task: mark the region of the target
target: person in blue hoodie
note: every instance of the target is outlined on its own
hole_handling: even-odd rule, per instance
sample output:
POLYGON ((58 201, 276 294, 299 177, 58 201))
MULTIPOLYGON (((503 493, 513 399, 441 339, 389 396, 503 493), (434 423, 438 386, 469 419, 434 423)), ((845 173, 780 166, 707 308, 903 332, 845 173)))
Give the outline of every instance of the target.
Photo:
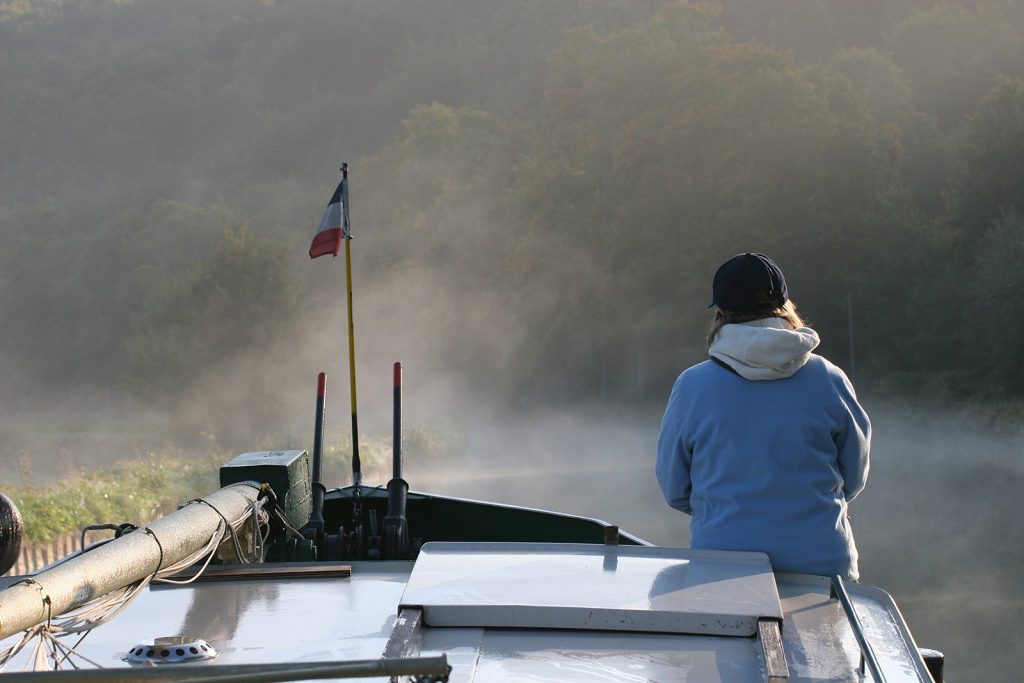
POLYGON ((656 475, 668 505, 691 516, 691 548, 766 552, 775 570, 859 578, 858 555, 848 517, 848 505, 865 486, 869 469, 870 423, 843 371, 812 351, 820 344, 818 334, 803 323, 789 297, 783 273, 773 261, 759 252, 734 255, 714 276, 712 305, 717 309, 707 338, 710 359, 685 370, 676 380, 667 405, 658 442, 656 475))

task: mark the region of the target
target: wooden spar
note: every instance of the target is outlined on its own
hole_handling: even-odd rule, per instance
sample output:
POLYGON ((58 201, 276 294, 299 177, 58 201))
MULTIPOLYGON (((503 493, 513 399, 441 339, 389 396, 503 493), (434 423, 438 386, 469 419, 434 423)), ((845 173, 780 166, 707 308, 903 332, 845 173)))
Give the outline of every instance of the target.
POLYGON ((143 529, 136 530, 33 576, 10 585, 0 592, 0 640, 76 608, 94 599, 147 578, 160 570, 182 561, 208 544, 224 520, 233 521, 245 515, 259 496, 259 486, 252 481, 228 486, 205 497, 206 504, 190 504, 173 513, 156 520, 143 529))

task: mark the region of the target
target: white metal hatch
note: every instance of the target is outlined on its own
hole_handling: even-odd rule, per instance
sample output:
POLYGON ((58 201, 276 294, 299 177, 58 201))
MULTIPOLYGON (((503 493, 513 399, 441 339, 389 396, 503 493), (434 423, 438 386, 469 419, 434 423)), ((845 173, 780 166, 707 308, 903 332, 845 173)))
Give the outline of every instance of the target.
POLYGON ((424 544, 401 600, 401 608, 421 609, 427 626, 600 630, 750 636, 757 634, 759 620, 780 620, 783 615, 773 571, 767 556, 762 553, 609 545, 514 543, 436 543, 424 544))

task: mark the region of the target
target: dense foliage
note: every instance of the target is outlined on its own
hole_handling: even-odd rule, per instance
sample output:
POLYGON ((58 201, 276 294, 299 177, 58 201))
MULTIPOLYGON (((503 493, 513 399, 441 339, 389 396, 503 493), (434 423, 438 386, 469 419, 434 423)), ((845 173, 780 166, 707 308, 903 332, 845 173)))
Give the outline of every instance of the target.
POLYGON ((710 277, 719 261, 740 250, 765 250, 784 266, 795 300, 823 335, 823 352, 857 374, 860 385, 1002 400, 1021 397, 1024 373, 1003 365, 1019 339, 1024 220, 1024 12, 1013 2, 950 3, 914 0, 864 2, 723 0, 707 4, 586 0, 552 3, 445 0, 424 5, 396 0, 267 1, 20 0, 0 3, 0 86, 2 93, 0 192, 0 367, 13 387, 41 379, 130 391, 169 403, 231 356, 281 343, 272 331, 303 326, 310 311, 337 283, 315 279, 301 261, 340 156, 353 166, 353 202, 366 287, 398 282, 396 292, 434 291, 429 320, 439 369, 460 374, 487 368, 480 381, 513 395, 553 401, 617 398, 660 400, 677 369, 700 357, 710 277))

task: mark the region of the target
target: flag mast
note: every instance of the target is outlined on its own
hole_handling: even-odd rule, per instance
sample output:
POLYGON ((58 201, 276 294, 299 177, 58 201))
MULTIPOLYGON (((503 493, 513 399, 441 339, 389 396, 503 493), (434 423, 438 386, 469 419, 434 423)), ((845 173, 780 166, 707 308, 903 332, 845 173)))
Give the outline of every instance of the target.
POLYGON ((314 235, 309 251, 309 256, 314 259, 329 254, 336 258, 343 240, 345 245, 347 303, 348 315, 348 330, 353 446, 352 456, 353 486, 359 486, 362 480, 358 444, 358 436, 353 308, 351 247, 351 228, 348 191, 348 163, 343 163, 340 169, 342 178, 324 211, 314 235))
POLYGON ((360 459, 359 455, 357 409, 356 374, 354 336, 353 299, 351 249, 351 241, 352 237, 349 221, 349 205, 347 181, 348 175, 348 163, 343 163, 341 167, 343 188, 343 237, 345 245, 346 279, 348 321, 348 336, 351 404, 352 458, 353 486, 359 486, 362 480, 360 459))

